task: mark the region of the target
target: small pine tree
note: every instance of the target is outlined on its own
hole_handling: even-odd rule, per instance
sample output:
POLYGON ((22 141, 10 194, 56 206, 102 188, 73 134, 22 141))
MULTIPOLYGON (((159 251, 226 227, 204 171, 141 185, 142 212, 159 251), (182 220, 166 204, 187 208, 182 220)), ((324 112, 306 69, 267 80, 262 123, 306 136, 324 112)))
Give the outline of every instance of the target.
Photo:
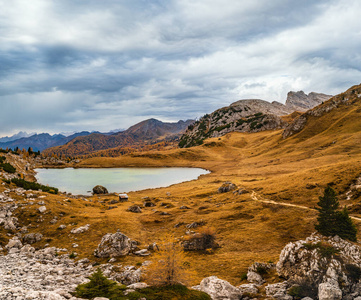
POLYGON ((109 298, 119 293, 123 288, 115 282, 106 278, 103 274, 99 267, 96 272, 89 276, 90 282, 83 284, 78 285, 76 289, 75 296, 88 299, 92 299, 95 297, 105 297, 109 298))
POLYGON ((346 206, 342 211, 338 211, 339 205, 336 193, 330 186, 327 186, 324 191, 324 195, 318 198, 320 201, 316 204, 320 207, 315 209, 319 210, 319 214, 317 218, 318 222, 315 226, 315 229, 320 233, 325 236, 332 236, 337 235, 344 239, 347 239, 353 241, 357 241, 357 229, 349 215, 346 206))

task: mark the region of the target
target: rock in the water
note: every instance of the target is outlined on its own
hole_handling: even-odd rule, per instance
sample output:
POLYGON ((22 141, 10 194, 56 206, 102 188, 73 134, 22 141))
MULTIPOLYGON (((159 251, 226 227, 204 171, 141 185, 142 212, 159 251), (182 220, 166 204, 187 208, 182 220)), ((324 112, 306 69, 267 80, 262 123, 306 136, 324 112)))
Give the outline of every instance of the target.
POLYGON ((127 210, 134 213, 141 213, 142 211, 140 207, 136 205, 132 205, 134 206, 130 206, 127 210))
POLYGON ((241 299, 242 295, 241 291, 237 288, 233 286, 228 282, 224 280, 219 279, 217 276, 209 276, 211 277, 204 278, 201 282, 197 289, 206 293, 210 295, 213 300, 222 300, 226 299, 231 300, 237 300, 241 299))
POLYGON ((42 234, 38 233, 29 233, 31 234, 26 234, 23 238, 23 243, 26 244, 33 244, 41 240, 43 236, 42 234))
POLYGON ((94 256, 104 258, 112 257, 116 257, 128 255, 132 251, 137 248, 136 247, 137 242, 133 241, 125 235, 118 230, 117 232, 113 234, 109 233, 102 237, 102 239, 98 247, 94 252, 94 256))
POLYGON ((94 187, 93 190, 93 194, 108 194, 108 191, 104 186, 98 185, 94 187))
POLYGON ((222 186, 218 188, 218 193, 224 193, 229 192, 236 189, 237 187, 236 185, 230 182, 225 182, 222 186))

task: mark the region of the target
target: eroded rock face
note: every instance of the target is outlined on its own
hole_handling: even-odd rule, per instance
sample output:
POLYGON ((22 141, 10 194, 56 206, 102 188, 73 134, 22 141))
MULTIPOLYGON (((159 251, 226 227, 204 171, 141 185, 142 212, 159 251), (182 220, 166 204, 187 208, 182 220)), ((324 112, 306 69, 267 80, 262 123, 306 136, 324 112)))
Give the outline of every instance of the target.
POLYGON ((237 300, 241 299, 242 295, 242 292, 237 288, 233 286, 228 282, 224 280, 219 279, 217 276, 209 276, 211 277, 204 278, 201 282, 199 286, 193 287, 196 289, 204 292, 210 295, 213 300, 222 300, 226 299, 233 300, 237 300))
POLYGON ((98 185, 93 188, 93 193, 96 194, 108 194, 108 191, 104 186, 98 185))
POLYGON ((324 237, 318 234, 314 234, 306 239, 287 244, 281 253, 280 258, 276 266, 277 271, 279 275, 291 282, 297 283, 302 282, 313 288, 318 288, 319 292, 319 297, 324 297, 321 299, 340 299, 340 290, 342 299, 352 299, 361 295, 361 248, 357 245, 337 237, 324 237))
POLYGON ((320 93, 316 93, 312 92, 307 95, 302 91, 295 92, 291 91, 287 94, 286 106, 290 108, 295 111, 301 111, 303 112, 313 108, 314 107, 330 99, 333 96, 320 93))
POLYGON ((98 247, 94 252, 94 256, 104 258, 112 257, 116 257, 128 255, 132 251, 136 249, 137 242, 133 241, 125 235, 118 230, 117 232, 113 234, 109 233, 104 236, 103 237, 98 247))

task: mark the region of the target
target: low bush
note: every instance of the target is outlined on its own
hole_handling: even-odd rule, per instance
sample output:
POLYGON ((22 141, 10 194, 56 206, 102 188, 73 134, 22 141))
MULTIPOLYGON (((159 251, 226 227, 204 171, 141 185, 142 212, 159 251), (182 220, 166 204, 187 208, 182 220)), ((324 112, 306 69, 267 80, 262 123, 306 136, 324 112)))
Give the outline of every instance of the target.
POLYGON ((318 253, 323 257, 330 258, 334 255, 338 253, 339 253, 340 250, 327 243, 319 242, 315 244, 309 243, 302 244, 308 250, 312 250, 317 249, 318 253))
POLYGON ((17 186, 25 189, 26 190, 41 190, 44 192, 53 193, 51 194, 56 194, 58 193, 58 189, 53 187, 45 186, 34 182, 30 182, 23 179, 14 178, 5 182, 9 183, 13 183, 17 186))
POLYGON ((13 173, 12 174, 16 172, 16 168, 14 167, 9 163, 1 163, 0 165, 0 169, 1 167, 5 172, 9 173, 13 173))

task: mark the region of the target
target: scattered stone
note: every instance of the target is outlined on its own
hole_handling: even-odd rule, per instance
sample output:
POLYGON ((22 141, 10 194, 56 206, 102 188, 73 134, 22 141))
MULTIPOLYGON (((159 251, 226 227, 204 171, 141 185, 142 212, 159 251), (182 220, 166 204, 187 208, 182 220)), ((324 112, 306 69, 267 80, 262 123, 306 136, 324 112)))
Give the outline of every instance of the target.
POLYGON ((111 260, 110 258, 108 262, 111 263, 115 263, 117 261, 116 258, 111 258, 111 260))
POLYGON ((38 233, 29 233, 31 234, 26 234, 23 238, 23 243, 26 244, 33 244, 42 240, 43 236, 42 234, 38 233))
POLYGON ((142 256, 149 256, 150 254, 148 251, 148 249, 144 249, 134 252, 135 255, 142 256))
POLYGON ((118 230, 117 232, 113 234, 109 233, 102 237, 102 239, 96 250, 94 252, 94 256, 104 258, 112 257, 116 257, 128 255, 132 251, 136 249, 137 242, 133 241, 125 235, 118 230))
POLYGON ((145 207, 155 207, 156 205, 152 202, 148 200, 144 202, 143 205, 145 207))
POLYGON ((11 239, 10 239, 8 243, 5 247, 9 252, 10 249, 17 248, 15 249, 20 249, 23 245, 20 240, 17 236, 16 236, 11 239))
POLYGON ((142 211, 140 207, 136 205, 132 205, 134 206, 130 206, 127 210, 127 211, 135 213, 141 213, 142 211))
POLYGON ((104 186, 98 185, 94 187, 93 190, 93 194, 108 194, 108 191, 104 186))
POLYGON ((174 226, 174 228, 178 228, 186 223, 182 222, 179 222, 180 223, 176 223, 174 226))
POLYGON ((127 286, 127 288, 132 289, 143 289, 148 287, 149 285, 147 283, 141 282, 136 282, 138 283, 131 284, 127 286))
POLYGON ((237 187, 236 185, 230 182, 225 182, 222 186, 218 188, 218 193, 224 193, 229 192, 236 189, 237 187))
POLYGON ((254 295, 258 293, 259 291, 256 285, 251 283, 252 284, 244 284, 237 287, 240 291, 243 294, 248 293, 246 294, 254 295))
POLYGON ((117 200, 112 200, 108 203, 111 204, 116 204, 120 202, 117 200))
POLYGON ((147 249, 150 251, 154 251, 159 250, 159 247, 158 246, 155 242, 153 243, 149 245, 148 245, 147 249))
POLYGON ((187 206, 184 205, 179 208, 181 209, 191 209, 187 206))
POLYGON ((202 220, 198 222, 194 222, 190 224, 186 225, 186 228, 189 229, 197 228, 198 227, 203 226, 207 223, 206 222, 202 220))
POLYGON ((59 226, 59 227, 57 228, 61 230, 66 228, 66 225, 63 224, 59 226))
POLYGON ((38 208, 38 210, 40 213, 44 213, 47 209, 46 206, 42 206, 38 208))
POLYGON ((78 234, 83 233, 89 230, 90 224, 86 224, 85 226, 80 226, 82 227, 72 229, 70 232, 70 233, 74 234, 78 234))
POLYGON ((267 296, 270 297, 277 299, 286 300, 291 300, 294 298, 293 297, 287 294, 288 283, 286 281, 284 282, 273 284, 269 284, 265 287, 266 293, 267 296))

